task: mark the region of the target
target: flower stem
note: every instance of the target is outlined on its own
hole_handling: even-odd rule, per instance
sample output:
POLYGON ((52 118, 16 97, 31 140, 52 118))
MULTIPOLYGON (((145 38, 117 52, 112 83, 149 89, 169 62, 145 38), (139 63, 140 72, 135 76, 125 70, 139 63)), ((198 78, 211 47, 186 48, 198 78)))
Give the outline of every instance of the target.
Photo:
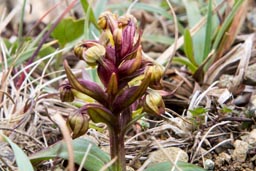
POLYGON ((124 135, 121 130, 117 128, 118 129, 110 129, 110 147, 111 159, 115 159, 113 158, 117 157, 113 165, 112 166, 113 171, 126 171, 125 151, 124 146, 124 135))

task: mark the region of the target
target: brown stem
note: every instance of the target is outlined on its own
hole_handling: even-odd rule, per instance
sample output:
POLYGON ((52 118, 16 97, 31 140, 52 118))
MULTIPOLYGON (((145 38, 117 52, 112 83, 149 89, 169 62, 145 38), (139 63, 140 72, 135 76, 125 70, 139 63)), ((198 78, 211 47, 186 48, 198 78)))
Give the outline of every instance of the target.
POLYGON ((120 127, 116 126, 114 129, 110 129, 110 147, 111 159, 115 159, 113 158, 117 157, 112 167, 113 171, 126 171, 125 151, 124 146, 124 135, 121 130, 120 127))

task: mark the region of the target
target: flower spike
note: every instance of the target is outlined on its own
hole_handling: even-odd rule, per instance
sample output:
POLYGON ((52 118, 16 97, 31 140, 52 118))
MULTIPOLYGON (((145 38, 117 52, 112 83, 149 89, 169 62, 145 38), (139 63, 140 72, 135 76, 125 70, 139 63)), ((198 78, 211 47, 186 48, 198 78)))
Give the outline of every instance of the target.
POLYGON ((158 64, 154 64, 156 65, 148 66, 146 70, 149 70, 147 71, 152 73, 151 78, 150 84, 149 87, 155 89, 162 89, 161 81, 163 73, 164 73, 163 67, 158 64))
POLYGON ((133 116, 134 111, 139 110, 138 115, 145 112, 159 115, 163 113, 165 108, 162 97, 154 89, 158 89, 162 88, 161 83, 163 72, 163 68, 143 56, 141 42, 142 31, 137 26, 137 21, 135 17, 129 14, 120 17, 108 11, 101 14, 98 20, 98 25, 101 30, 101 34, 98 41, 88 40, 74 48, 74 53, 80 60, 84 60, 90 67, 97 67, 97 74, 101 82, 100 85, 91 81, 83 79, 78 79, 72 72, 66 60, 64 66, 69 83, 63 85, 60 89, 60 96, 63 101, 71 101, 75 98, 85 101, 85 105, 80 108, 78 113, 71 115, 67 121, 70 128, 73 132, 73 137, 77 137, 83 134, 88 128, 86 124, 89 119, 96 123, 101 122, 106 124, 109 128, 110 148, 111 158, 117 157, 111 169, 114 171, 126 171, 125 162, 124 138, 127 128, 136 120, 133 116))

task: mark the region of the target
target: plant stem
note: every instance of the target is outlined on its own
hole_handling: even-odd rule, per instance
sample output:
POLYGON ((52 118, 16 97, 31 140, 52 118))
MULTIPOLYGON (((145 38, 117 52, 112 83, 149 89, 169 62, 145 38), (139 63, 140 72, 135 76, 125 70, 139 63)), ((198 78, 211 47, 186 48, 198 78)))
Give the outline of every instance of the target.
POLYGON ((111 159, 115 159, 113 158, 117 157, 112 167, 113 171, 126 171, 125 151, 124 146, 124 135, 120 129, 120 128, 116 127, 113 129, 109 129, 110 131, 110 147, 111 159))

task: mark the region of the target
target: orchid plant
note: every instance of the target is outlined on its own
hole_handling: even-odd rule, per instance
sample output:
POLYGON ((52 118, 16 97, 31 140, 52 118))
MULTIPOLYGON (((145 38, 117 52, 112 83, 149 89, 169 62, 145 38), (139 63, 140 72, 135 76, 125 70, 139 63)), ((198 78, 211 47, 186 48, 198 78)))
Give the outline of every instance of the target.
POLYGON ((126 167, 124 141, 124 137, 128 127, 135 121, 134 113, 146 113, 159 115, 164 112, 165 107, 162 97, 157 90, 161 89, 161 79, 163 74, 163 70, 162 66, 143 56, 141 44, 141 38, 142 32, 137 25, 137 21, 134 16, 127 14, 119 17, 108 11, 101 14, 98 20, 98 26, 102 31, 99 40, 88 40, 83 42, 74 48, 74 53, 80 60, 84 60, 89 67, 97 67, 97 73, 102 83, 102 86, 92 81, 84 79, 78 78, 73 74, 66 60, 64 66, 68 80, 60 86, 60 97, 62 101, 69 102, 73 101, 75 98, 82 99, 86 96, 93 98, 95 102, 86 102, 83 106, 68 117, 67 124, 72 132, 72 137, 75 138, 84 134, 88 129, 90 120, 96 123, 104 123, 108 126, 110 141, 110 155, 115 161, 112 167, 112 171, 125 171, 126 167))

